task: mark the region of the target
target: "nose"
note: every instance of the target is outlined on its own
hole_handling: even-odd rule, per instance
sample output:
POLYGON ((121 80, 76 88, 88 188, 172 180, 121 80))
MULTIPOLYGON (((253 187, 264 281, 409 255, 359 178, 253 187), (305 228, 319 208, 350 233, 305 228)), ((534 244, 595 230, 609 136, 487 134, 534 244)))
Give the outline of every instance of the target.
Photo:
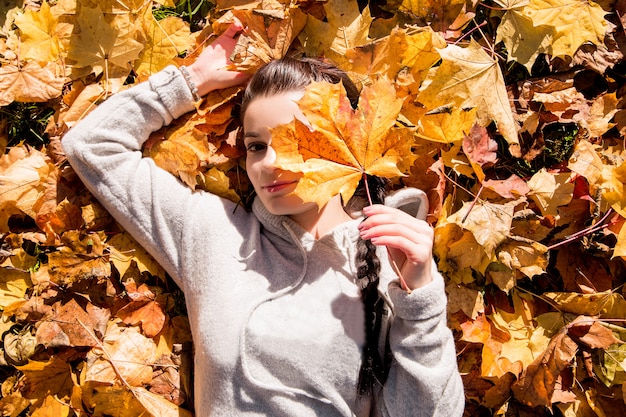
POLYGON ((270 146, 268 146, 265 153, 263 160, 262 159, 263 168, 268 169, 276 169, 276 153, 274 149, 270 146))

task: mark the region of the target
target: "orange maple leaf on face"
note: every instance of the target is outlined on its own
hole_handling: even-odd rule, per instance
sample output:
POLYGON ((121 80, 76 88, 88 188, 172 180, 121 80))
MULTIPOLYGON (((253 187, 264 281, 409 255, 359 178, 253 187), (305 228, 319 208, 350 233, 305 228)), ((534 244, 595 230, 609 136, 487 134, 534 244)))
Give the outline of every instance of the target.
POLYGON ((298 103, 310 126, 296 119, 290 123, 270 129, 272 136, 271 144, 276 153, 276 166, 280 169, 303 174, 293 193, 306 202, 315 202, 321 208, 335 195, 340 193, 345 203, 351 198, 363 174, 392 178, 405 175, 397 166, 406 158, 411 157, 412 135, 400 134, 401 128, 394 127, 403 102, 397 95, 390 81, 381 79, 361 92, 358 108, 353 110, 342 84, 319 82, 309 85, 298 103))

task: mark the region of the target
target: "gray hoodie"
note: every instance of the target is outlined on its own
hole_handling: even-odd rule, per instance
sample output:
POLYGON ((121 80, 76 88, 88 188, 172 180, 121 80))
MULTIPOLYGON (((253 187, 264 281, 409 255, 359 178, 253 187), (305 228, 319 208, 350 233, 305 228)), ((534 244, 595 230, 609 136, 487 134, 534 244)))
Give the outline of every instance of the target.
MULTIPOLYGON (((152 132, 194 109, 190 91, 177 69, 170 66, 144 83, 111 97, 66 134, 62 142, 69 161, 82 180, 124 228, 128 230, 172 276, 185 293, 195 350, 195 410, 198 416, 434 416, 455 417, 463 414, 464 399, 452 335, 446 324, 446 299, 443 280, 433 264, 434 282, 409 294, 401 289, 388 263, 384 262, 379 291, 388 303, 387 325, 379 343, 383 347, 387 339, 393 357, 387 382, 369 396, 357 396, 357 382, 364 339, 363 307, 355 281, 355 247, 358 236, 358 219, 344 223, 317 240, 288 217, 272 215, 257 199, 251 213, 207 192, 194 192, 141 154, 140 148, 152 132)), ((424 194, 418 190, 407 189, 393 195, 387 203, 421 216, 425 215, 424 194)), ((381 260, 387 260, 384 251, 380 251, 381 260)))

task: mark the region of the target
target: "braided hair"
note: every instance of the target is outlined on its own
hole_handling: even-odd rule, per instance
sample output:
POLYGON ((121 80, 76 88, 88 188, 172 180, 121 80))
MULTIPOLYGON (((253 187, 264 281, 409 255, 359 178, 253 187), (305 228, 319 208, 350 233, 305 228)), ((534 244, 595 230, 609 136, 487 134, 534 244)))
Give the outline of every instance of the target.
MULTIPOLYGON (((345 72, 322 59, 286 57, 273 61, 262 67, 251 79, 244 93, 240 110, 240 116, 242 120, 250 102, 257 97, 265 97, 291 91, 303 90, 312 82, 326 81, 335 84, 342 83, 353 108, 357 107, 359 96, 358 89, 345 72)), ((357 281, 364 306, 365 324, 365 345, 362 352, 363 357, 358 382, 358 393, 365 396, 369 393, 375 382, 384 383, 386 372, 378 347, 384 303, 378 292, 379 273, 381 264, 376 252, 376 246, 370 241, 359 238, 356 257, 357 281)), ((385 195, 385 180, 378 177, 369 176, 362 179, 353 197, 346 207, 358 207, 362 201, 370 201, 374 204, 382 203, 385 195)))

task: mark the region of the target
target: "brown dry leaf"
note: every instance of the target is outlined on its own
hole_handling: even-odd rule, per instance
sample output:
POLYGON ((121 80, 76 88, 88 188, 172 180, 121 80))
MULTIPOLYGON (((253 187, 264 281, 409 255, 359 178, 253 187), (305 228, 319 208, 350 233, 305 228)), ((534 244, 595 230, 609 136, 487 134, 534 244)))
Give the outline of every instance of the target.
POLYGON ((535 325, 532 299, 525 299, 517 290, 512 290, 509 295, 513 302, 513 312, 508 311, 507 306, 500 307, 495 306, 492 313, 488 316, 495 329, 505 333, 509 336, 508 340, 503 341, 500 352, 495 360, 507 359, 500 365, 504 371, 513 372, 519 365, 521 370, 527 368, 544 350, 548 346, 549 340, 546 329, 541 326, 535 325), (512 369, 507 369, 505 365, 511 363, 512 369))
POLYGON ((66 232, 61 236, 64 246, 59 246, 57 251, 52 252, 48 255, 49 275, 51 280, 60 285, 65 285, 77 282, 81 280, 102 277, 109 277, 111 273, 110 264, 104 252, 103 237, 97 233, 90 233, 82 234, 77 231, 66 232))
POLYGON ((313 130, 296 119, 289 124, 271 129, 273 140, 272 145, 277 155, 276 165, 282 169, 304 174, 293 193, 303 200, 315 202, 321 207, 334 195, 341 194, 344 201, 348 201, 353 194, 363 174, 392 178, 404 175, 398 168, 403 156, 410 155, 411 136, 396 135, 395 121, 403 102, 397 98, 393 86, 383 78, 374 84, 363 89, 357 110, 353 110, 342 85, 323 82, 315 83, 306 88, 304 96, 298 103, 313 130))
POLYGON ((484 314, 478 314, 476 318, 472 320, 468 320, 460 324, 463 332, 462 340, 474 343, 480 343, 485 344, 490 339, 491 335, 491 325, 484 314))
POLYGON ((572 292, 587 293, 591 294, 611 290, 613 287, 613 277, 610 272, 606 269, 605 264, 601 259, 586 256, 583 250, 577 245, 568 245, 558 250, 555 266, 562 276, 563 282, 563 291, 568 292, 572 292), (584 290, 588 288, 592 290, 584 290))
POLYGON ((487 188, 494 191, 501 196, 505 198, 514 199, 527 195, 530 191, 530 189, 525 181, 518 176, 514 174, 504 180, 484 180, 482 183, 483 187, 487 188))
POLYGON ((152 393, 141 387, 133 387, 132 390, 134 396, 152 416, 167 417, 192 417, 192 413, 175 405, 159 395, 152 393))
POLYGON ((29 61, 22 65, 14 65, 8 64, 0 66, 0 106, 5 106, 14 101, 23 102, 44 102, 60 96, 65 82, 66 78, 60 75, 60 68, 58 63, 54 62, 46 62, 44 66, 40 66, 36 61, 29 61))
POLYGON ((142 387, 111 386, 107 384, 96 383, 92 381, 88 381, 83 386, 83 400, 90 410, 93 410, 94 415, 103 416, 130 417, 192 417, 192 413, 184 409, 177 406, 158 395, 151 393, 142 387))
POLYGON ((616 338, 613 332, 596 319, 591 317, 580 316, 567 326, 569 336, 580 344, 582 344, 592 349, 608 349, 612 344, 623 343, 617 338, 616 338))
POLYGON ((497 252, 498 260, 512 270, 519 271, 517 278, 529 277, 528 278, 545 273, 548 266, 548 257, 547 259, 548 248, 540 243, 510 236, 509 240, 498 247, 497 252))
MULTIPOLYGON (((435 48, 445 48, 445 40, 429 27, 410 31, 395 26, 389 35, 378 39, 374 42, 355 48, 346 51, 346 57, 349 61, 350 65, 349 69, 367 84, 382 75, 392 80, 396 80, 396 86, 400 84, 398 78, 407 68, 412 75, 410 84, 403 86, 403 89, 409 90, 413 88, 417 89, 427 70, 431 68, 440 58, 435 48)), ((417 120, 411 119, 415 125, 417 120)))
POLYGON ((476 108, 479 124, 485 127, 493 121, 497 124, 498 130, 509 144, 509 150, 513 156, 520 156, 517 128, 513 115, 503 76, 497 62, 485 53, 478 43, 472 40, 467 49, 451 45, 439 50, 442 60, 441 65, 432 72, 424 83, 417 99, 430 110, 452 103, 458 108, 476 108))
POLYGON ((586 178, 591 185, 595 184, 601 181, 603 169, 603 162, 598 153, 595 146, 586 140, 581 140, 576 144, 573 152, 568 161, 568 168, 573 171, 586 178))
POLYGON ((429 200, 429 216, 426 221, 434 222, 440 218, 447 180, 443 172, 443 163, 440 159, 436 161, 426 155, 422 155, 417 157, 413 165, 410 169, 409 176, 404 178, 404 183, 408 186, 417 188, 426 192, 429 200))
POLYGON ((541 295, 557 304, 562 311, 579 315, 592 316, 599 316, 604 319, 612 318, 621 319, 626 316, 626 301, 621 294, 610 291, 605 291, 592 294, 585 294, 565 292, 546 292, 541 295))
POLYGON ((281 12, 267 14, 262 9, 248 10, 233 10, 217 21, 213 25, 215 33, 220 23, 226 21, 230 22, 233 15, 247 28, 240 36, 235 49, 231 55, 231 59, 236 69, 243 72, 253 72, 262 65, 274 59, 278 59, 284 56, 294 40, 305 26, 307 17, 295 4, 286 4, 281 12))
POLYGON ((544 353, 540 356, 531 364, 525 368, 517 383, 513 385, 512 390, 516 399, 529 406, 548 406, 552 403, 551 399, 555 389, 556 380, 561 372, 570 366, 578 349, 576 342, 568 335, 566 326, 556 336, 552 337, 548 346, 544 353))
POLYGON ((117 312, 117 317, 121 318, 124 323, 131 325, 140 325, 144 335, 150 338, 154 337, 161 332, 166 321, 165 309, 167 305, 168 298, 167 294, 154 294, 146 284, 142 284, 138 288, 134 282, 127 282, 125 286, 128 296, 132 300, 117 312))
POLYGON ((30 406, 31 402, 27 399, 16 393, 12 393, 4 396, 0 400, 0 411, 3 416, 12 417, 18 417, 25 410, 30 406))
POLYGON ((448 223, 440 222, 435 228, 435 240, 433 248, 433 253, 438 257, 438 269, 454 282, 458 284, 463 283, 470 283, 474 281, 472 270, 483 272, 491 261, 485 252, 484 246, 477 242, 473 234, 454 223, 448 223))
POLYGON ((137 327, 123 327, 118 323, 109 321, 107 330, 100 346, 94 348, 87 354, 87 358, 84 377, 86 381, 92 381, 110 384, 115 381, 119 381, 134 387, 141 386, 150 382, 153 374, 152 364, 156 361, 156 346, 153 340, 142 335, 137 327))
POLYGON ((39 320, 40 324, 36 331, 37 342, 47 348, 62 347, 76 347, 83 346, 90 347, 98 345, 97 335, 103 335, 111 313, 109 309, 96 306, 85 299, 73 298, 66 302, 57 302, 52 306, 52 310, 39 320))
POLYGON ((605 94, 595 99, 591 104, 588 114, 578 114, 571 119, 578 122, 586 128, 591 138, 595 138, 600 137, 616 124, 612 121, 613 117, 618 110, 616 106, 617 106, 618 101, 614 92, 610 94, 605 94))
POLYGON ((465 132, 462 144, 463 150, 472 164, 476 164, 482 167, 489 166, 495 164, 498 159, 497 153, 498 147, 496 141, 489 136, 486 128, 474 124, 469 131, 465 132))
POLYGON ((232 188, 230 179, 224 172, 214 166, 201 176, 200 180, 199 188, 219 196, 227 199, 236 203, 240 202, 240 198, 236 191, 232 188))
POLYGON ((83 119, 90 111, 96 108, 98 103, 106 97, 106 92, 100 83, 90 84, 83 87, 81 83, 75 81, 72 85, 72 92, 77 91, 79 94, 66 94, 63 96, 64 102, 70 107, 65 111, 60 111, 57 124, 66 128, 71 128, 79 121, 83 119))
POLYGON ((604 164, 603 168, 601 189, 602 193, 602 202, 609 206, 624 218, 626 218, 626 162, 620 161, 620 164, 616 166, 612 165, 604 164))
POLYGON ((109 383, 100 383, 92 381, 87 381, 81 385, 82 391, 81 402, 93 415, 102 416, 131 417, 153 417, 155 415, 149 414, 128 388, 124 386, 113 386, 109 383))
POLYGON ((448 310, 450 313, 454 313, 460 310, 473 320, 477 318, 479 314, 483 314, 485 309, 483 298, 481 293, 474 289, 471 289, 461 285, 450 284, 446 287, 446 291, 448 298, 448 310))

